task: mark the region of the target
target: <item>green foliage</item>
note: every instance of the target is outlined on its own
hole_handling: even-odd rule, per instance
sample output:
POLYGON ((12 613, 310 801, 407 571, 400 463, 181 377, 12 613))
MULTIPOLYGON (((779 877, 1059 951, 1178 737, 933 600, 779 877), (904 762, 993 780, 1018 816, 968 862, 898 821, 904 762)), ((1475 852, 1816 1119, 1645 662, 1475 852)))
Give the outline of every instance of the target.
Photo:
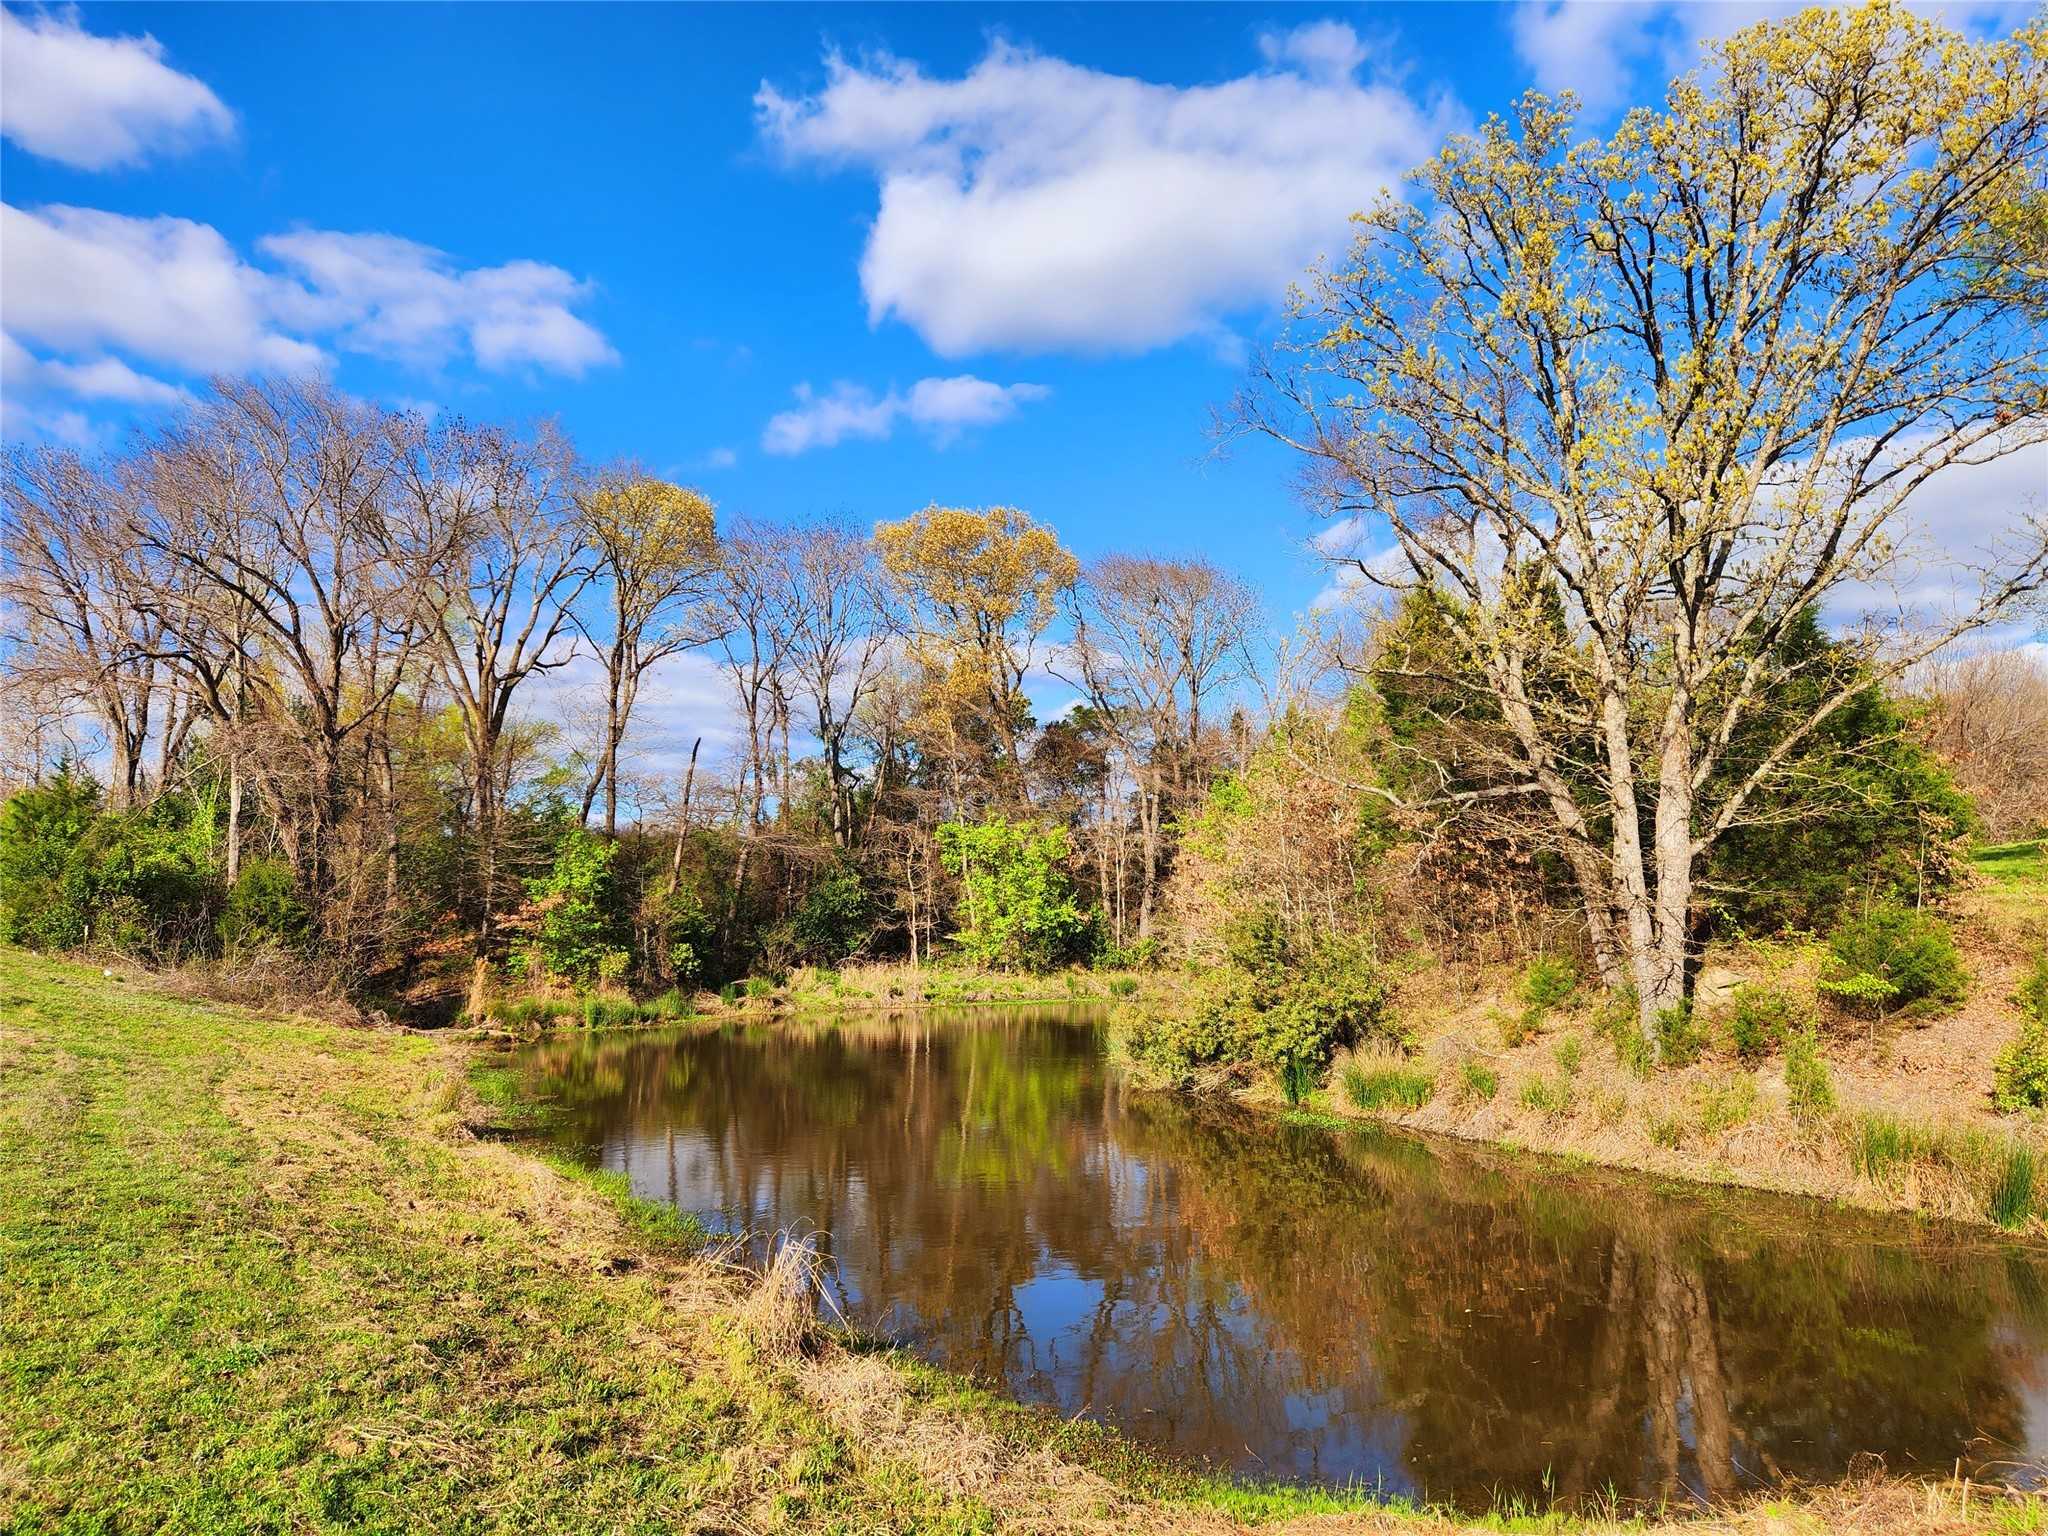
POLYGON ((1050 970, 1084 953, 1093 931, 1092 917, 1079 906, 1065 867, 1070 851, 1065 827, 1039 828, 994 816, 980 823, 946 822, 935 829, 941 864, 962 883, 954 939, 962 953, 975 964, 1000 969, 1050 970))
POLYGON ((2048 950, 2038 956, 2028 977, 2021 985, 2016 999, 2023 1013, 2018 1035, 2000 1051, 1994 1061, 1993 1104, 2000 1113, 2011 1113, 2048 1104, 2048 950))
POLYGON ((1473 1056, 1462 1063, 1459 1070, 1459 1097, 1469 1102, 1490 1102, 1497 1094, 1499 1086, 1498 1072, 1473 1056))
POLYGON ((856 870, 843 868, 833 870, 810 888, 792 918, 791 926, 798 959, 814 963, 833 963, 852 955, 866 942, 872 925, 873 904, 856 870))
POLYGON ((747 978, 744 987, 745 994, 749 999, 771 997, 775 991, 776 983, 769 977, 756 976, 747 978))
POLYGON ((1690 1002, 1681 1002, 1659 1012, 1653 1024, 1657 1039, 1657 1060, 1666 1066, 1680 1066, 1688 1064, 1697 1058, 1704 1044, 1704 1037, 1696 1022, 1690 1002))
POLYGON ((47 783, 17 792, 0 811, 0 938, 39 949, 59 949, 82 943, 93 913, 77 897, 87 894, 67 878, 78 842, 101 813, 100 788, 89 776, 67 762, 47 783))
POLYGON ((1543 1013, 1535 1007, 1529 1007, 1517 1012, 1496 1010, 1493 1016, 1505 1048, 1513 1049, 1534 1038, 1540 1031, 1543 1013))
POLYGON ((1343 1076, 1343 1086, 1346 1097, 1356 1108, 1371 1112, 1390 1108, 1407 1111, 1417 1110, 1426 1105, 1435 1092, 1435 1079, 1431 1073, 1394 1062, 1379 1062, 1369 1065, 1354 1063, 1348 1066, 1343 1076))
POLYGON ((1284 1098, 1290 1107, 1298 1107, 1310 1097, 1317 1086, 1315 1069, 1311 1064, 1295 1056, 1289 1056, 1281 1063, 1280 1078, 1284 1098))
POLYGON ((255 944, 292 944, 304 937, 309 915, 298 894, 296 878, 290 866, 282 860, 261 856, 244 859, 226 899, 216 928, 223 946, 231 950, 255 944))
MULTIPOLYGON (((1964 871, 1960 848, 1972 821, 1969 802, 1938 758, 1915 739, 1908 709, 1874 684, 1825 718, 1751 806, 1755 824, 1733 828, 1714 848, 1706 873, 1717 927, 1751 933, 1826 929, 1861 902, 1911 900, 1952 888, 1964 871)), ((1850 648, 1830 639, 1810 609, 1782 637, 1772 660, 1770 691, 1732 742, 1721 774, 1745 773, 1783 720, 1800 719, 1864 668, 1850 648)))
POLYGON ((1730 1044, 1738 1058, 1753 1062, 1765 1056, 1805 1021, 1804 1012, 1793 1000, 1775 988, 1746 984, 1735 988, 1726 1024, 1730 1044))
POLYGON ((1821 1049, 1817 1030, 1807 1026, 1794 1031, 1787 1037, 1785 1057, 1785 1079, 1792 1111, 1802 1119, 1814 1119, 1832 1110, 1835 1103, 1834 1089, 1821 1049))
POLYGON ((1571 1034, 1558 1041, 1553 1050, 1553 1057, 1559 1071, 1567 1078, 1575 1076, 1583 1063, 1584 1043, 1577 1034, 1571 1034))
POLYGON ((1364 940, 1328 934, 1296 942, 1275 922, 1249 920, 1235 928, 1230 962, 1171 1000, 1125 1004, 1124 1045, 1134 1058, 1181 1079, 1197 1068, 1254 1064, 1276 1070, 1291 1057, 1323 1070, 1337 1050, 1370 1037, 1395 1038, 1384 1017, 1389 989, 1369 945, 1364 940))
POLYGON ((181 794, 163 795, 143 809, 117 813, 101 810, 98 786, 76 767, 66 765, 45 784, 16 793, 0 811, 0 938, 42 949, 63 948, 94 940, 120 950, 160 957, 180 955, 209 943, 218 890, 213 860, 216 813, 212 802, 181 794))
POLYGON ((613 867, 619 844, 574 827, 560 836, 549 872, 528 882, 528 892, 539 911, 537 934, 539 956, 549 972, 582 984, 621 974, 626 962, 625 931, 613 867))
POLYGON ((1542 956, 1533 962, 1522 979, 1520 992, 1523 1002, 1540 1015, 1569 1001, 1576 992, 1578 985, 1578 972, 1570 960, 1554 956, 1542 956))
POLYGON ((716 925, 695 891, 681 886, 675 890, 649 896, 642 910, 657 951, 654 969, 683 987, 700 980, 716 946, 716 925))
POLYGON ((1829 939, 1830 957, 1818 986, 1852 1011, 1879 1017, 1894 1008, 1932 1013, 1964 999, 1968 981, 1948 926, 1932 915, 1891 903, 1880 903, 1861 915, 1843 922, 1829 939))

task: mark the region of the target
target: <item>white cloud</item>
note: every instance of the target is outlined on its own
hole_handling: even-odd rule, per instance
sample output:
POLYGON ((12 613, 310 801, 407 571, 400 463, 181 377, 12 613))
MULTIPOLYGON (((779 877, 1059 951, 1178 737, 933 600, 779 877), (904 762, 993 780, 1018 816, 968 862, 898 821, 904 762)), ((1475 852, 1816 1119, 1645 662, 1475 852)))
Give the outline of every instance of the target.
POLYGON ((308 230, 261 238, 257 249, 294 273, 305 285, 302 316, 335 331, 338 346, 428 366, 447 360, 465 339, 478 364, 493 371, 529 364, 573 375, 618 358, 603 336, 569 308, 590 290, 563 269, 530 261, 460 271, 445 253, 397 236, 308 230))
POLYGON ((177 374, 318 371, 328 366, 328 347, 378 354, 423 367, 439 366, 465 351, 483 369, 497 371, 526 366, 574 375, 617 357, 603 336, 571 310, 589 289, 559 268, 528 261, 465 270, 440 251, 392 236, 300 231, 257 242, 276 268, 254 266, 211 226, 175 217, 139 218, 65 205, 25 210, 0 204, 0 323, 35 368, 15 373, 29 386, 85 398, 162 405, 175 396, 175 386, 140 373, 127 359, 177 374))
POLYGON ((99 37, 84 31, 71 11, 22 14, 0 8, 0 132, 27 151, 84 170, 106 170, 233 135, 234 115, 204 83, 165 64, 162 46, 152 37, 99 37))
POLYGON ((704 458, 704 467, 716 470, 730 469, 738 463, 737 451, 729 447, 721 446, 711 450, 704 458))
POLYGON ((797 407, 770 418, 760 444, 771 455, 791 456, 851 439, 886 439, 900 419, 911 422, 942 448, 967 429, 994 424, 1011 417, 1022 404, 1045 398, 1050 390, 1033 383, 1001 385, 969 375, 918 380, 907 393, 894 390, 879 396, 866 387, 841 380, 828 394, 818 395, 807 383, 796 386, 797 407))
POLYGON ((1365 51, 1350 27, 1321 21, 1262 41, 1268 69, 1216 84, 1182 88, 1106 73, 998 42, 964 78, 931 79, 910 61, 827 58, 828 84, 815 96, 789 96, 764 81, 755 98, 761 133, 792 161, 865 168, 879 181, 879 205, 860 268, 871 321, 897 317, 949 357, 984 349, 1139 351, 1217 329, 1226 313, 1277 304, 1310 261, 1347 243, 1346 219, 1433 151, 1452 119, 1444 104, 1422 105, 1393 85, 1360 77, 1365 51))

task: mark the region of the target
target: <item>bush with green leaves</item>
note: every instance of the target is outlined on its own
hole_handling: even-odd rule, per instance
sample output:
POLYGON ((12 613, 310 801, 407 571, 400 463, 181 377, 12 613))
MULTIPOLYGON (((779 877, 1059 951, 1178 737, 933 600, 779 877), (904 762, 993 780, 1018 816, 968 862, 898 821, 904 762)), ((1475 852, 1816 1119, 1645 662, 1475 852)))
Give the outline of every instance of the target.
POLYGON ((288 863, 272 857, 255 856, 243 860, 234 883, 230 888, 216 927, 222 943, 230 951, 263 944, 296 945, 305 935, 309 912, 298 894, 296 876, 288 863))
POLYGON ((176 957, 209 947, 220 892, 216 870, 217 808, 211 800, 184 794, 164 794, 145 807, 120 813, 102 810, 98 786, 82 771, 68 764, 44 784, 16 793, 0 811, 0 938, 48 950, 92 942, 155 959, 176 957))
POLYGON ((1094 919, 1079 903, 1066 868, 1071 849, 1064 826, 1043 827, 995 816, 978 823, 946 822, 935 830, 941 865, 961 883, 953 942, 970 962, 992 968, 1037 971, 1054 969, 1086 954, 1094 933, 1094 919))
POLYGON ((1830 937, 1828 958, 1817 986, 1850 1011, 1873 1018, 1895 1012, 1934 1013, 1962 1001, 1967 991, 1967 976, 1948 926, 1932 914, 1883 902, 1841 924, 1830 937))
POLYGON ((1734 990, 1726 1025, 1730 1045, 1738 1057, 1746 1061, 1755 1061, 1767 1055, 1793 1031, 1807 1022, 1805 1010, 1778 988, 1745 983, 1734 990))
POLYGON ((872 926, 873 903, 856 870, 835 868, 811 887, 790 920, 797 960, 808 963, 836 963, 855 953, 866 942, 872 926))
POLYGON ((536 937, 538 957, 550 973, 582 985, 621 976, 628 959, 627 934, 613 868, 619 844, 574 827, 560 835, 552 864, 546 875, 527 881, 528 893, 537 911, 536 937))
POLYGON ((642 904, 642 920, 652 940, 653 953, 647 960, 654 973, 683 987, 701 980, 716 949, 716 924, 695 891, 683 886, 650 894, 642 904))
POLYGON ((1292 937, 1279 923, 1254 918, 1234 927, 1229 962, 1171 997, 1129 1000, 1120 1007, 1120 1034, 1129 1055, 1170 1076, 1183 1079, 1200 1068, 1254 1066, 1277 1072, 1291 1059, 1322 1071, 1339 1049, 1370 1039, 1398 1040, 1385 1014, 1390 990, 1371 946, 1362 938, 1334 935, 1292 937))
POLYGON ((1533 961, 1524 976, 1520 988, 1522 1002, 1540 1014, 1569 1002, 1578 988, 1578 970, 1569 959, 1555 956, 1542 956, 1533 961))
POLYGON ((2016 999, 2023 1014, 2018 1035, 2000 1051, 1994 1061, 1993 1105, 2000 1113, 2012 1113, 2048 1105, 2048 950, 2038 956, 2016 999))

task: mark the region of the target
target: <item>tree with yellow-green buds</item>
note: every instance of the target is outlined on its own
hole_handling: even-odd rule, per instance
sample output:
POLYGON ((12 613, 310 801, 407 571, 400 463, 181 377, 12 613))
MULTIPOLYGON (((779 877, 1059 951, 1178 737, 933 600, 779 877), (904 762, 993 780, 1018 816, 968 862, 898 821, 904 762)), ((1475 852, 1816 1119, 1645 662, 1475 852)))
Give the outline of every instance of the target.
POLYGON ((1235 422, 1307 454, 1327 509, 1385 531, 1386 550, 1356 564, 1365 578, 1432 589, 1499 728, 1499 764, 1483 795, 1519 797, 1576 880, 1602 977, 1635 990, 1644 1033, 1687 1001, 1704 861, 1720 837, 1784 797, 1803 743, 1862 688, 2037 602, 2048 580, 2048 536, 2039 505, 2013 507, 1988 537, 1967 541, 1944 503, 1919 492, 1940 471, 2021 454, 2048 492, 2048 349, 2038 211, 2048 176, 2048 29, 2036 21, 2003 41, 1971 42, 1896 5, 1820 9, 1754 26, 1708 48, 1705 64, 1603 139, 1579 136, 1572 99, 1524 98, 1516 118, 1455 139, 1415 174, 1416 196, 1362 213, 1350 259, 1314 272, 1297 296, 1290 338, 1236 404, 1235 422), (1838 621, 1889 591, 1895 600, 1854 639, 1864 663, 1821 690, 1787 687, 1812 653, 1780 642, 1813 609, 1838 621))

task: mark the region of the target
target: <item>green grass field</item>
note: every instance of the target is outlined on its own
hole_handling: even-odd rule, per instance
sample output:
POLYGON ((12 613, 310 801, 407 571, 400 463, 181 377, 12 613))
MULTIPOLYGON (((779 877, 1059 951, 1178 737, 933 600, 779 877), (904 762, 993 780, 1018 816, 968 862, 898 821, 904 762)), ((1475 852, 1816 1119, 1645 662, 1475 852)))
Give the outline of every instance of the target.
POLYGON ((1978 872, 1998 882, 2048 882, 2048 838, 1975 849, 1971 855, 1971 863, 1978 872))

